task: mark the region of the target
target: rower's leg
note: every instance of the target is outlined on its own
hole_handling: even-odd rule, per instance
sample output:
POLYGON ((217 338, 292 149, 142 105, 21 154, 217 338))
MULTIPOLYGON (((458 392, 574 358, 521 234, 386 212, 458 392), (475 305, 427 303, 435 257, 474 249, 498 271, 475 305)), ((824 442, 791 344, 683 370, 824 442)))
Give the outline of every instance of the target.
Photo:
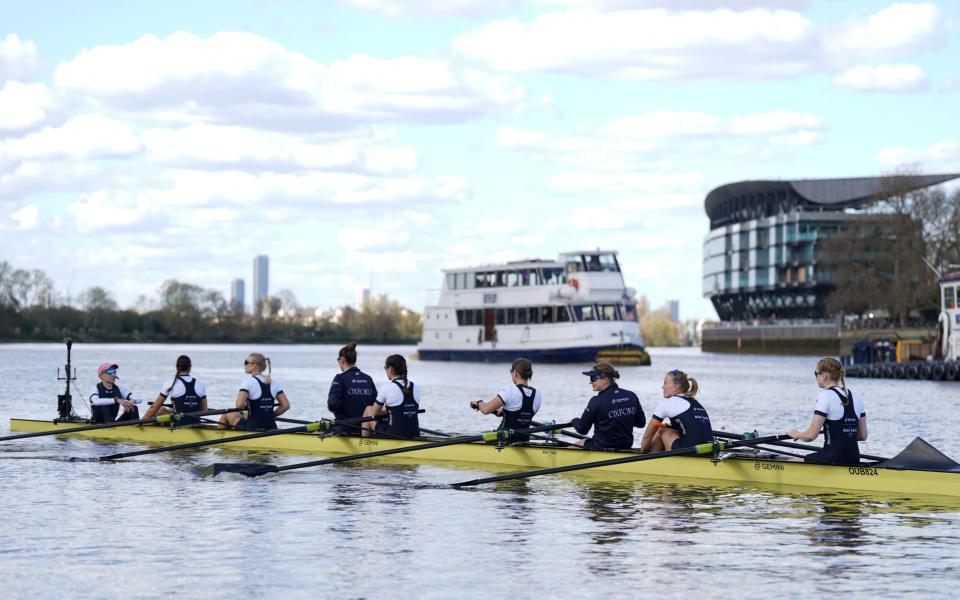
POLYGON ((672 449, 674 443, 680 438, 680 433, 673 429, 662 429, 660 438, 661 442, 663 451, 664 450, 672 449))
POLYGON ((664 443, 662 437, 664 432, 664 428, 658 428, 654 433, 652 438, 650 442, 650 447, 646 451, 647 453, 656 452, 660 452, 664 450, 664 443))
POLYGON ((224 413, 220 418, 217 427, 219 429, 233 428, 242 418, 242 413, 224 413))
MULTIPOLYGON (((361 423, 362 429, 362 437, 369 437, 373 436, 375 431, 376 421, 370 421, 361 423)), ((379 416, 379 407, 377 404, 373 404, 365 408, 363 415, 364 417, 379 416)))

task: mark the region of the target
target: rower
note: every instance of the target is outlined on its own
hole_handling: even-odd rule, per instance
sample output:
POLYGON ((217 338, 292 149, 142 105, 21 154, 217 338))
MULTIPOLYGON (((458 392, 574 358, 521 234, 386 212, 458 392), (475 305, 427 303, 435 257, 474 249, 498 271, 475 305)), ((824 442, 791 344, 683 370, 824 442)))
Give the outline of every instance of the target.
POLYGON ((243 381, 237 395, 235 407, 246 412, 246 417, 241 413, 227 413, 221 416, 218 428, 232 427, 243 430, 271 430, 277 428, 275 418, 289 410, 290 404, 280 384, 271 378, 272 367, 269 358, 259 353, 251 353, 244 359, 244 371, 247 375, 243 381))
POLYGON ((822 429, 824 436, 824 445, 822 450, 804 456, 804 462, 824 464, 858 465, 860 461, 859 441, 866 441, 868 436, 864 400, 845 387, 844 370, 840 362, 833 358, 823 358, 816 364, 815 377, 821 391, 817 399, 813 418, 809 427, 803 432, 793 428, 786 434, 795 439, 807 442, 815 440, 822 429))
POLYGON ((590 370, 582 373, 590 378, 591 387, 598 394, 590 399, 581 417, 572 420, 572 424, 578 433, 585 434, 593 427, 594 437, 578 441, 576 445, 593 450, 618 449, 629 449, 633 443, 633 428, 642 428, 647 421, 637 396, 633 392, 619 387, 614 381, 621 376, 609 363, 598 363, 590 370))
MULTIPOLYGON (((540 408, 542 401, 540 392, 529 386, 529 380, 533 377, 532 362, 525 358, 519 358, 512 363, 510 371, 512 385, 507 385, 489 401, 471 401, 469 406, 483 414, 489 414, 493 413, 503 418, 498 430, 514 430, 527 429, 531 427, 533 418, 540 408)), ((529 435, 520 435, 514 434, 509 437, 508 442, 525 442, 529 440, 529 435)))
POLYGON ((364 423, 363 435, 368 436, 378 433, 385 433, 392 437, 409 438, 419 437, 420 433, 418 415, 420 400, 419 388, 407 379, 407 367, 405 357, 395 354, 387 357, 384 368, 389 383, 381 387, 377 397, 372 405, 365 410, 363 416, 389 417, 387 424, 382 421, 364 423))
POLYGON ((644 432, 641 444, 641 452, 658 452, 695 446, 702 443, 708 443, 713 441, 712 427, 707 412, 695 397, 698 391, 697 381, 682 371, 674 369, 665 375, 662 388, 663 399, 653 411, 651 421, 644 432), (665 419, 669 419, 669 425, 664 424, 665 419))
POLYGON ((118 363, 102 363, 98 368, 98 377, 101 381, 92 388, 89 396, 91 416, 95 423, 106 423, 133 420, 139 419, 139 411, 136 405, 142 403, 142 399, 135 398, 132 391, 120 385, 117 381, 118 363))
MULTIPOLYGON (((152 418, 159 414, 182 413, 193 413, 207 410, 207 398, 204 384, 190 374, 192 367, 192 362, 189 356, 181 355, 176 359, 176 373, 172 381, 160 391, 152 404, 144 414, 143 419, 152 418), (165 407, 164 403, 168 398, 173 404, 173 408, 165 407)), ((197 417, 182 417, 178 423, 180 425, 199 424, 201 420, 197 417)))
MULTIPOLYGON (((341 348, 338 354, 337 363, 341 372, 335 375, 328 394, 327 407, 333 413, 336 420, 357 419, 363 416, 367 408, 372 405, 377 396, 377 389, 371 377, 356 367, 357 355, 356 342, 352 342, 341 348)), ((333 432, 338 433, 347 432, 347 426, 334 426, 333 432)), ((359 431, 359 426, 355 426, 353 432, 359 431)))

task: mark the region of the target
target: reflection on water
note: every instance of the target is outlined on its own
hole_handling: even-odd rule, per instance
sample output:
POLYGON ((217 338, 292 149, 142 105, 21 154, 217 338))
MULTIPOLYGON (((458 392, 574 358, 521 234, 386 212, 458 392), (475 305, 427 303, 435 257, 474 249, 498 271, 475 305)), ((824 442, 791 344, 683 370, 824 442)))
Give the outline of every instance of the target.
MULTIPOLYGON (((174 596, 210 597, 479 598, 571 595, 635 596, 658 580, 655 594, 668 597, 708 594, 826 594, 928 596, 953 586, 960 571, 960 502, 758 486, 681 482, 660 478, 635 480, 573 474, 509 481, 471 489, 451 489, 449 483, 491 474, 479 466, 380 460, 340 463, 253 478, 204 475, 204 467, 217 462, 266 462, 288 464, 313 458, 281 453, 240 451, 220 446, 201 451, 151 455, 112 464, 97 463, 95 456, 139 448, 135 444, 59 438, 38 438, 0 447, 0 503, 6 512, 0 531, 0 574, 5 596, 107 598, 174 596), (270 577, 253 576, 255 565, 269 565, 270 577), (156 562, 175 565, 175 576, 156 562)), ((655 364, 669 363, 696 375, 716 422, 740 430, 770 431, 807 421, 813 398, 807 358, 712 356, 654 352, 655 364), (770 376, 754 385, 775 401, 759 405, 741 392, 745 368, 770 376)), ((411 375, 424 393, 425 427, 476 433, 491 426, 459 402, 503 385, 503 366, 411 363, 411 375)), ((60 346, 0 347, 0 431, 10 416, 48 417, 60 386, 44 382, 21 389, 19 374, 62 363, 60 346)), ((279 347, 269 349, 277 373, 294 405, 291 418, 314 418, 325 413, 318 383, 332 379, 334 347, 279 347)), ((128 385, 151 392, 168 378, 169 365, 180 349, 149 346, 73 347, 82 373, 122 351, 128 385)), ((872 454, 895 454, 907 436, 894 426, 907 382, 856 382, 870 401, 872 454)), ((537 365, 537 385, 545 397, 544 417, 562 420, 579 413, 590 392, 576 366, 537 365)), ((205 346, 189 350, 216 407, 230 402, 238 380, 236 357, 248 348, 205 346)), ((949 454, 960 455, 948 433, 960 427, 960 418, 932 382, 915 382, 909 397, 923 397, 942 422, 921 433, 949 454)), ((653 369, 621 368, 626 387, 636 390, 649 413, 658 393, 663 374, 653 369)), ((361 359, 375 365, 389 353, 410 354, 410 348, 367 348, 361 359)))

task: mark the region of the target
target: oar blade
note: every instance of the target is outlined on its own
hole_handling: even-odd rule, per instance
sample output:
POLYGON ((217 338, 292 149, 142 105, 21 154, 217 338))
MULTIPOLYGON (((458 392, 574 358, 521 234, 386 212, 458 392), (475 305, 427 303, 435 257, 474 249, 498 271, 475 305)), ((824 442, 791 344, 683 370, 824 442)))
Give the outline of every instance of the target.
POLYGON ((213 469, 212 474, 215 476, 221 473, 235 473, 244 475, 251 478, 260 476, 278 471, 278 467, 272 464, 252 463, 214 463, 212 466, 213 469))

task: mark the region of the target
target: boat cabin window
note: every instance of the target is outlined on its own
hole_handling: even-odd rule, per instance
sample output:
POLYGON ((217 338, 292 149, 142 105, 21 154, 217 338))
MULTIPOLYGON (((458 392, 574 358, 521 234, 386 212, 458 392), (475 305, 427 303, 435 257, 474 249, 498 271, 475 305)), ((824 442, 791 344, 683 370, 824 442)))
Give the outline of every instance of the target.
POLYGON ((596 317, 595 307, 592 305, 573 305, 573 310, 577 321, 592 321, 597 320, 596 317))
POLYGON ((957 286, 947 285, 943 289, 943 297, 944 309, 957 309, 957 286))
POLYGON ((609 304, 610 305, 598 305, 598 320, 609 321, 619 321, 618 309, 617 305, 609 304))
POLYGON ((593 272, 619 272, 620 269, 614 254, 604 253, 586 254, 582 256, 586 271, 593 272))
POLYGON ((457 310, 456 313, 458 326, 483 325, 483 309, 468 309, 466 310, 457 310))
POLYGON ((623 320, 631 322, 639 322, 636 304, 628 303, 623 305, 622 309, 623 311, 623 320))
POLYGON ((571 321, 569 312, 567 306, 560 306, 556 308, 556 322, 567 322, 571 321))
POLYGON ((452 273, 446 273, 446 287, 450 290, 457 289, 456 280, 456 275, 458 274, 452 273))
POLYGON ((564 283, 564 270, 561 268, 541 268, 539 271, 541 281, 546 285, 559 285, 564 283))

